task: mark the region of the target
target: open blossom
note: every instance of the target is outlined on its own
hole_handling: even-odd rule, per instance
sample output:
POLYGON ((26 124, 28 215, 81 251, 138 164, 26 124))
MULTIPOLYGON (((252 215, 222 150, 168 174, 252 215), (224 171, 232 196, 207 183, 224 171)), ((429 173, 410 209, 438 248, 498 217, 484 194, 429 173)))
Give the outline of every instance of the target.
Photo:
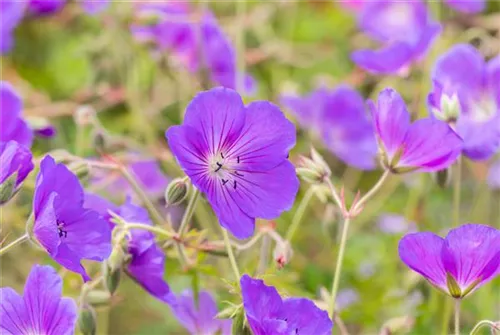
POLYGON ((430 232, 421 232, 406 235, 399 243, 399 254, 401 259, 408 267, 422 275, 433 285, 444 292, 455 298, 463 298, 499 274, 500 266, 500 231, 492 227, 478 224, 465 224, 450 231, 444 239, 430 232))
POLYGON ((232 320, 220 319, 216 317, 218 313, 217 305, 209 292, 203 291, 199 292, 197 305, 196 303, 191 290, 187 290, 176 296, 175 301, 172 305, 173 312, 178 321, 188 330, 190 334, 195 335, 201 334, 206 335, 231 335, 232 320))
POLYGON ((360 50, 353 53, 352 58, 357 65, 373 73, 390 74, 405 73, 412 64, 425 57, 434 40, 441 30, 440 25, 432 20, 429 12, 424 2, 420 0, 408 1, 384 0, 369 1, 363 6, 358 18, 361 29, 368 35, 382 44, 381 48, 377 50, 360 50))
POLYGON ((0 85, 0 142, 5 142, 13 140, 27 147, 31 147, 33 136, 33 132, 22 117, 22 102, 20 96, 15 91, 13 87, 7 82, 1 80, 0 85))
POLYGON ((24 1, 14 0, 2 0, 0 3, 0 12, 1 16, 0 25, 0 54, 4 54, 10 51, 13 45, 13 37, 14 31, 17 26, 21 21, 24 15, 26 4, 24 1))
MULTIPOLYGON (((144 16, 155 17, 155 22, 141 23, 134 24, 131 28, 132 32, 136 39, 153 42, 160 51, 170 51, 179 62, 187 69, 192 72, 197 72, 201 68, 206 69, 210 80, 218 85, 235 89, 237 69, 236 60, 236 54, 233 46, 212 13, 207 11, 203 13, 199 23, 195 17, 195 12, 191 10, 187 2, 176 2, 172 1, 161 3, 147 3, 139 4, 137 8, 138 17, 144 16)), ((243 88, 246 93, 252 93, 255 85, 253 78, 247 74, 243 74, 243 88)))
POLYGON ((328 149, 347 164, 363 170, 369 170, 377 167, 377 145, 373 130, 373 126, 361 95, 355 90, 347 86, 342 85, 333 90, 319 89, 302 98, 295 96, 283 96, 280 101, 290 109, 303 127, 310 129, 319 135, 328 149))
POLYGON ((45 156, 40 165, 40 171, 37 177, 33 202, 34 223, 33 230, 35 236, 38 241, 47 251, 53 259, 66 268, 82 275, 84 281, 91 280, 80 262, 84 259, 103 261, 108 257, 111 251, 111 231, 107 222, 95 211, 83 207, 84 196, 82 187, 79 182, 77 177, 62 164, 57 164, 51 156, 45 156))
POLYGON ((310 300, 303 298, 292 298, 282 299, 275 288, 264 284, 262 280, 254 279, 247 275, 243 275, 240 281, 242 292, 244 307, 249 326, 255 335, 288 334, 301 334, 330 335, 332 332, 333 323, 329 318, 327 312, 320 309, 310 300))
POLYGON ((444 0, 445 3, 456 10, 459 11, 466 13, 477 13, 481 12, 485 9, 486 5, 486 0, 444 0))
POLYGON ((287 159, 289 150, 295 145, 296 137, 294 125, 288 121, 278 107, 266 101, 253 102, 245 106, 237 92, 224 88, 216 88, 198 94, 188 106, 182 126, 171 126, 166 133, 167 140, 176 159, 195 187, 206 195, 219 220, 220 224, 238 238, 247 238, 253 235, 256 218, 273 219, 292 207, 299 185, 294 167, 287 159))
POLYGON ((481 54, 474 47, 464 44, 460 44, 453 47, 438 59, 432 73, 433 89, 428 98, 432 113, 438 118, 456 122, 456 130, 464 141, 463 153, 471 159, 480 160, 487 159, 496 153, 500 147, 500 55, 485 63, 481 54), (446 114, 451 112, 456 116, 456 120, 450 119, 446 114))
POLYGON ((73 335, 77 319, 77 305, 73 299, 62 297, 62 280, 55 270, 50 266, 46 266, 34 265, 27 279, 24 290, 24 294, 21 297, 16 291, 9 287, 4 287, 0 288, 0 295, 1 299, 0 310, 0 333, 4 335, 28 335, 33 334, 56 335, 73 335))
POLYGON ((0 205, 10 199, 33 168, 34 166, 32 162, 32 155, 29 149, 14 141, 7 142, 0 142, 0 182, 2 193, 6 192, 10 194, 1 194, 0 205), (4 185, 9 182, 12 183, 11 190, 4 189, 4 185), (9 181, 10 178, 15 178, 15 180, 9 181))
POLYGON ((458 157, 462 149, 462 140, 445 122, 432 118, 424 118, 411 123, 410 115, 402 98, 395 90, 387 88, 379 94, 377 105, 372 102, 369 103, 372 113, 375 126, 375 130, 383 156, 383 162, 385 167, 396 173, 415 171, 431 172, 443 169, 452 164, 458 157))

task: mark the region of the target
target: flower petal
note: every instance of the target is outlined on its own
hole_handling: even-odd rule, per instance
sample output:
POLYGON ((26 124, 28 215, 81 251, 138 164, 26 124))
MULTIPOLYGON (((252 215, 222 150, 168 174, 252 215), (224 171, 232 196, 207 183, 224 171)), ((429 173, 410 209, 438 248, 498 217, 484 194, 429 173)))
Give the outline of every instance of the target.
POLYGON ((463 291, 476 281, 480 281, 478 287, 490 280, 498 271, 500 267, 500 231, 490 226, 477 224, 466 224, 451 230, 445 238, 443 263, 446 271, 450 273, 456 280, 463 291))
POLYGON ((333 324, 326 311, 320 309, 310 300, 302 298, 288 298, 283 301, 283 306, 280 319, 287 320, 289 331, 294 331, 299 334, 331 335, 333 324))
POLYGON ((405 103, 399 94, 395 90, 388 88, 379 93, 376 107, 372 102, 370 105, 372 112, 376 132, 379 139, 382 143, 388 156, 389 162, 402 144, 407 132, 410 127, 410 115, 407 110, 405 103))
POLYGON ((418 120, 410 126, 410 128, 403 141, 403 152, 397 167, 417 167, 422 171, 428 172, 441 170, 451 165, 460 155, 463 143, 460 137, 445 122, 431 118, 427 118, 418 120))
POLYGON ((280 314, 283 302, 277 291, 274 287, 265 285, 263 280, 250 278, 246 273, 241 277, 240 282, 244 307, 247 317, 255 319, 257 322, 261 322, 266 318, 277 318, 280 314))
POLYGON ((223 148, 236 140, 240 134, 245 122, 245 108, 240 96, 236 91, 225 88, 216 88, 198 94, 187 107, 183 124, 193 127, 200 133, 203 146, 204 152, 209 152, 215 155, 223 148))
POLYGON ((407 266, 427 279, 433 284, 447 291, 446 280, 446 273, 441 258, 441 253, 444 243, 444 239, 430 232, 420 232, 406 235, 400 240, 398 249, 400 258, 407 266))
POLYGON ((81 257, 67 246, 65 243, 61 243, 58 248, 56 253, 51 255, 54 259, 56 261, 63 266, 69 270, 80 274, 85 282, 89 281, 91 279, 88 275, 85 269, 81 263, 81 257))
POLYGON ((481 12, 485 9, 486 5, 486 1, 484 0, 445 0, 445 1, 448 5, 456 10, 467 13, 477 13, 481 12))
POLYGON ((462 115, 457 122, 457 131, 463 139, 463 151, 466 156, 473 160, 486 160, 493 156, 497 152, 500 147, 500 111, 489 120, 484 122, 478 122, 466 115, 462 115))
POLYGON ((276 105, 263 101, 250 103, 247 107, 245 125, 238 138, 228 146, 224 147, 224 153, 226 157, 238 158, 241 165, 241 170, 256 171, 265 171, 273 168, 279 165, 286 160, 289 150, 295 145, 296 139, 296 132, 295 127, 284 115, 276 105))
POLYGON ((14 89, 8 82, 2 81, 0 83, 0 118, 2 121, 0 125, 0 142, 6 142, 10 140, 13 140, 27 147, 31 147, 33 136, 33 132, 22 118, 21 114, 22 110, 22 103, 21 98, 14 89))
POLYGON ((217 306, 209 293, 205 291, 199 292, 198 299, 198 304, 196 307, 195 304, 193 295, 190 290, 186 290, 176 298, 175 304, 173 304, 173 312, 178 320, 190 333, 195 334, 199 333, 214 334, 221 329, 221 320, 217 319, 216 316, 218 312, 217 306))
MULTIPOLYGON (((33 227, 33 231, 36 238, 40 243, 47 251, 51 256, 55 255, 61 243, 57 228, 57 217, 55 211, 54 205, 54 201, 57 196, 56 192, 52 192, 46 201, 44 206, 36 213, 35 211, 35 222, 33 227)), ((35 198, 36 196, 36 190, 35 192, 35 198)))
POLYGON ((0 288, 1 305, 0 303, 0 334, 11 335, 28 334, 31 328, 29 321, 29 314, 25 307, 23 299, 16 291, 9 287, 0 288))
POLYGON ((370 72, 377 74, 396 74, 404 70, 410 63, 414 55, 413 49, 409 44, 402 42, 395 42, 388 46, 377 50, 371 50, 367 49, 356 51, 351 54, 351 59, 360 67, 370 72))
POLYGON ((32 155, 29 149, 15 141, 9 141, 0 143, 0 183, 2 183, 10 176, 17 171, 16 187, 23 181, 32 170, 34 166, 32 162, 32 155))
POLYGON ((487 82, 490 93, 495 99, 496 97, 497 109, 498 109, 497 113, 500 113, 500 55, 492 59, 488 62, 486 66, 486 70, 487 82))

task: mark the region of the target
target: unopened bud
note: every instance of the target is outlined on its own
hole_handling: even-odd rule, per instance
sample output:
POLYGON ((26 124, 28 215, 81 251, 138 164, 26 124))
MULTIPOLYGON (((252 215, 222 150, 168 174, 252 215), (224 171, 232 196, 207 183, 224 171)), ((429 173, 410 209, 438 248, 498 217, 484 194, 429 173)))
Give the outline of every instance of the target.
POLYGON ((273 256, 279 269, 283 268, 284 266, 290 262, 291 258, 293 255, 293 251, 288 241, 284 241, 281 243, 277 243, 273 253, 273 256))
POLYGON ((115 269, 111 269, 107 263, 104 263, 104 283, 106 288, 111 295, 113 295, 116 291, 119 285, 121 278, 121 268, 115 269))
POLYGON ((82 334, 87 335, 95 335, 96 333, 96 315, 95 311, 90 305, 86 304, 81 308, 80 312, 78 322, 79 327, 82 334))
POLYGON ((94 123, 96 115, 96 113, 93 107, 89 105, 83 105, 79 107, 78 107, 76 111, 75 110, 74 119, 75 123, 79 126, 86 126, 94 123))
POLYGON ((100 305, 104 305, 108 303, 111 297, 111 295, 108 291, 102 290, 92 290, 87 294, 86 299, 88 303, 94 306, 100 305))
POLYGON ((109 151, 110 144, 110 140, 109 135, 105 134, 103 130, 96 129, 93 133, 92 139, 93 145, 96 151, 100 153, 105 153, 109 151))
POLYGON ((445 169, 435 172, 437 173, 432 174, 432 176, 436 183, 442 188, 446 188, 450 185, 451 181, 451 174, 449 170, 450 169, 445 169))
POLYGON ((456 94, 453 94, 451 97, 444 93, 441 97, 440 106, 440 110, 433 109, 433 113, 436 118, 445 122, 453 124, 457 121, 460 116, 461 112, 461 107, 460 102, 456 94))
POLYGON ((243 308, 239 308, 235 315, 234 314, 232 325, 232 329, 231 334, 251 335, 252 333, 246 324, 245 320, 245 316, 243 308))
POLYGON ((127 255, 122 245, 115 245, 112 250, 111 254, 110 255, 106 261, 106 263, 108 267, 111 271, 115 271, 116 270, 121 269, 126 259, 127 255))
POLYGON ((331 171, 329 167, 320 154, 313 148, 311 150, 311 158, 309 158, 302 156, 300 161, 299 166, 296 170, 297 174, 303 179, 308 182, 314 184, 319 184, 323 183, 326 179, 330 177, 331 171))
POLYGON ((7 202, 15 195, 16 191, 16 186, 18 174, 17 171, 16 171, 8 177, 1 183, 0 184, 0 205, 1 205, 7 202))
POLYGON ((165 200, 167 205, 170 206, 178 205, 186 199, 189 189, 189 183, 183 178, 176 178, 170 182, 166 189, 165 194, 165 200))

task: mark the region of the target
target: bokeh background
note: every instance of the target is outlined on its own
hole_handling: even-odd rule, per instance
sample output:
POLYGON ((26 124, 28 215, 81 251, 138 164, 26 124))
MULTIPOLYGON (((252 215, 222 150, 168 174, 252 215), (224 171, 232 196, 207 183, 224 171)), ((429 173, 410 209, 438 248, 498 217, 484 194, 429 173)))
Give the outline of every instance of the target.
MULTIPOLYGON (((95 15, 88 15, 77 2, 69 1, 63 8, 49 15, 26 15, 15 31, 15 44, 12 51, 1 58, 1 77, 12 84, 23 97, 25 114, 33 124, 48 122, 57 129, 57 135, 50 139, 37 138, 34 147, 35 156, 40 157, 48 151, 62 149, 86 157, 98 156, 98 149, 111 143, 120 147, 114 155, 134 160, 138 157, 157 160, 166 178, 182 176, 168 149, 163 132, 171 125, 180 123, 186 105, 197 92, 215 84, 205 82, 199 73, 192 73, 173 59, 168 51, 159 51, 131 35, 131 25, 152 19, 138 16, 137 1, 113 1, 107 9, 95 15), (98 130, 77 125, 74 114, 83 107, 95 110, 103 128, 98 130)), ((474 44, 486 58, 500 53, 500 1, 489 1, 486 11, 475 15, 458 13, 440 1, 426 1, 433 16, 443 24, 443 31, 427 56, 405 76, 374 76, 356 67, 350 58, 350 52, 373 43, 358 29, 355 11, 345 4, 333 1, 248 1, 243 4, 232 1, 190 2, 195 9, 212 11, 235 48, 238 63, 256 79, 256 92, 244 100, 268 100, 279 103, 281 94, 305 94, 318 87, 333 87, 342 83, 352 85, 366 98, 375 98, 381 89, 390 86, 401 92, 415 118, 428 115, 426 99, 431 87, 430 72, 435 59, 452 45, 461 42, 474 44)), ((389 329, 395 334, 442 334, 448 332, 451 310, 448 299, 403 265, 397 254, 397 243, 406 232, 427 229, 443 235, 452 223, 452 190, 447 180, 428 173, 392 176, 351 226, 338 298, 341 319, 351 334, 377 334, 389 329)), ((283 269, 273 261, 274 243, 266 238, 250 249, 238 253, 240 268, 247 272, 259 272, 284 294, 305 296, 321 302, 323 290, 331 287, 339 231, 340 216, 332 205, 315 196, 309 205, 293 243, 293 258, 283 269)), ((129 280, 123 279, 117 295, 98 307, 98 334, 186 334, 167 306, 157 301, 129 280)), ((239 302, 221 278, 232 278, 227 258, 190 251, 197 265, 188 271, 180 267, 174 251, 167 252, 166 278, 176 293, 195 285, 214 293, 222 309, 226 301, 239 302)), ((500 228, 500 193, 488 187, 486 178, 491 161, 473 162, 465 159, 463 165, 460 221, 489 224, 500 228)), ((298 128, 298 143, 290 155, 293 162, 302 154, 307 155, 312 145, 319 150, 332 168, 335 185, 345 185, 348 200, 359 190, 365 193, 376 181, 381 171, 363 172, 345 165, 332 154, 309 131, 298 128)), ((56 266, 45 254, 28 243, 1 258, 1 286, 11 286, 21 290, 32 263, 48 263, 56 266)), ((469 331, 480 319, 500 319, 500 282, 497 278, 463 302, 462 329, 469 331)), ((1 240, 22 235, 30 209, 35 173, 31 173, 17 199, 1 209, 1 240)), ((221 240, 215 217, 207 204, 203 203, 196 211, 194 225, 207 233, 208 239, 221 240)), ((285 233, 303 196, 310 186, 303 181, 294 209, 275 220, 277 233, 285 233)), ((106 192, 107 183, 95 183, 95 170, 83 180, 89 188, 120 202, 126 192, 106 192)), ((79 276, 61 270, 67 295, 78 296, 81 283, 79 276)), ((180 207, 169 210, 174 222, 184 210, 180 207)), ((162 209, 162 192, 152 195, 162 209)), ((100 271, 98 263, 90 266, 93 273, 100 271)))

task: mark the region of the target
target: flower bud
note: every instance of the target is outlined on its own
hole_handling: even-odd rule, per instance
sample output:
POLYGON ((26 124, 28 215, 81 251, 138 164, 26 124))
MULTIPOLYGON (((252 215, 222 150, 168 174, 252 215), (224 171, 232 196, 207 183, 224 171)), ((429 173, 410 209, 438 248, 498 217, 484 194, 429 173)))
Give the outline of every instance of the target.
POLYGON ((277 243, 274 251, 273 254, 274 259, 279 269, 283 268, 284 266, 290 262, 291 258, 293 255, 293 251, 288 241, 285 241, 281 243, 277 243))
POLYGON ((113 295, 116 291, 119 285, 121 278, 121 267, 117 268, 112 268, 107 261, 103 263, 103 267, 104 283, 106 288, 111 295, 113 295))
POLYGON ((106 262, 107 265, 110 270, 113 271, 120 269, 121 269, 126 259, 127 255, 122 245, 115 245, 113 248, 111 253, 106 262))
POLYGON ((30 150, 17 142, 11 140, 11 141, 0 143, 0 162, 1 166, 0 175, 0 205, 3 204, 12 198, 19 188, 21 184, 31 171, 33 169, 32 156, 30 150))
POLYGON ((167 205, 170 206, 178 205, 186 199, 189 189, 189 183, 183 178, 176 178, 170 182, 166 189, 165 194, 165 200, 167 205))
POLYGON ((4 204, 5 203, 11 199, 16 192, 17 172, 15 172, 6 179, 1 183, 0 184, 0 205, 4 204))
POLYGON ((456 123, 461 113, 461 108, 459 100, 456 94, 453 94, 451 97, 444 93, 441 97, 440 106, 440 110, 433 109, 433 113, 436 118, 445 122, 450 123, 456 123))
POLYGON ((78 323, 80 330, 83 335, 95 335, 96 333, 96 315, 95 311, 90 305, 86 304, 81 308, 79 316, 78 323))
POLYGON ((448 187, 450 185, 451 181, 451 174, 449 169, 444 169, 432 174, 432 176, 435 181, 440 187, 444 189, 448 187))
POLYGON ((252 333, 246 324, 245 318, 245 314, 243 308, 239 308, 233 318, 231 335, 232 334, 251 335, 252 333))
POLYGON ((82 179, 88 176, 90 172, 90 167, 88 163, 84 161, 78 161, 72 163, 68 165, 68 169, 74 173, 79 179, 82 179))
POLYGON ((330 177, 331 171, 329 167, 320 154, 313 148, 311 150, 311 158, 309 158, 302 156, 299 163, 299 166, 296 170, 297 174, 303 179, 308 182, 314 184, 319 184, 323 183, 325 179, 330 177))

